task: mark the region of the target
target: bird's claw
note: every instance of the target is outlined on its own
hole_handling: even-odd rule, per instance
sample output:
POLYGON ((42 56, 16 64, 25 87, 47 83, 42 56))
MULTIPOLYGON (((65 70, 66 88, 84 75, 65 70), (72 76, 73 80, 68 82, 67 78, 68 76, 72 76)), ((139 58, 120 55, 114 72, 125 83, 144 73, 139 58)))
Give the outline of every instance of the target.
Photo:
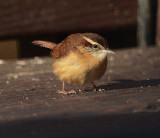
POLYGON ((62 94, 67 95, 76 94, 76 91, 72 90, 68 91, 62 90, 58 90, 57 92, 58 94, 62 94))

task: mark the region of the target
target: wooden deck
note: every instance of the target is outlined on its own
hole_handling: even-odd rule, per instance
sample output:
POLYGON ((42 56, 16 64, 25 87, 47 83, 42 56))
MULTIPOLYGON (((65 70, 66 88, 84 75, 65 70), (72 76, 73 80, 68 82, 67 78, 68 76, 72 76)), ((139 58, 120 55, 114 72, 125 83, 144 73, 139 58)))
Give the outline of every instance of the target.
POLYGON ((39 35, 58 33, 75 32, 92 31, 92 32, 97 30, 101 31, 117 29, 117 28, 124 27, 136 26, 137 22, 137 1, 120 0, 94 0, 90 1, 82 0, 60 0, 62 1, 56 0, 45 0, 41 1, 37 0, 24 0, 23 2, 15 0, 10 1, 5 1, 1 2, 0 9, 1 14, 0 15, 1 20, 0 21, 0 37, 16 37, 14 36, 20 37, 28 35, 39 35))
POLYGON ((129 137, 160 137, 160 56, 160 47, 151 47, 153 48, 139 49, 132 49, 116 50, 117 55, 109 57, 109 64, 107 72, 101 80, 97 82, 97 85, 106 90, 102 92, 83 91, 84 86, 82 87, 68 86, 68 89, 75 89, 78 93, 75 95, 60 95, 55 92, 61 88, 61 84, 52 73, 51 64, 53 59, 48 57, 29 59, 24 59, 19 61, 13 60, 5 60, 7 61, 0 60, 0 137, 35 137, 39 138, 60 137, 114 137, 118 136, 129 137))

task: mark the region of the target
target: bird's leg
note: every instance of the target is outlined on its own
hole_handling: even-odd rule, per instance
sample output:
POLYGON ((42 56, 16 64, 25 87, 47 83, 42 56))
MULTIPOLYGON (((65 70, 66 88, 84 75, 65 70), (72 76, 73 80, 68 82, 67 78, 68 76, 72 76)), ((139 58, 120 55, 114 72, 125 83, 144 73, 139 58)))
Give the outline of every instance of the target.
POLYGON ((65 82, 63 80, 62 85, 62 91, 65 91, 65 82))
POLYGON ((97 87, 93 81, 92 83, 94 92, 95 91, 97 91, 97 87))
POLYGON ((76 94, 77 93, 73 90, 67 91, 65 89, 65 82, 63 80, 62 86, 62 90, 58 90, 57 93, 62 94, 68 95, 72 94, 76 94))

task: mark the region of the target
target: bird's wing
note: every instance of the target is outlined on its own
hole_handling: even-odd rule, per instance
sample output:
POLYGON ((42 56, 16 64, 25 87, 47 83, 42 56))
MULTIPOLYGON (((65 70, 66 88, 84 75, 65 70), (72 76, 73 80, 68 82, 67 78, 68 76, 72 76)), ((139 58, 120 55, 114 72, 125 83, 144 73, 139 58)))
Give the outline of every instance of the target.
POLYGON ((76 33, 78 34, 72 34, 70 35, 65 39, 54 47, 51 52, 51 56, 59 58, 66 56, 70 51, 76 51, 78 46, 80 45, 79 43, 81 42, 77 41, 80 36, 80 34, 76 33))
POLYGON ((33 44, 41 46, 47 48, 51 49, 51 53, 50 54, 52 57, 59 58, 66 56, 70 51, 77 50, 77 48, 80 44, 80 41, 77 41, 79 37, 82 37, 80 33, 79 35, 78 33, 76 34, 72 34, 70 35, 61 42, 58 44, 53 43, 51 42, 45 41, 41 41, 37 40, 32 42, 33 44))
POLYGON ((39 45, 39 46, 47 48, 52 49, 57 46, 56 45, 56 44, 51 42, 45 41, 36 40, 36 41, 31 42, 35 45, 39 45))

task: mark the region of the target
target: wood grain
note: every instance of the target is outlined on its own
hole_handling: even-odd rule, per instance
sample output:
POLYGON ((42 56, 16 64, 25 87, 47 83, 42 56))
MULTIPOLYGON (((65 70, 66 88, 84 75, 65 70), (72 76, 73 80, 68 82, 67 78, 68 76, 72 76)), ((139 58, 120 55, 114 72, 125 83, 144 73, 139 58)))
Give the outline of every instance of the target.
POLYGON ((62 1, 56 0, 41 0, 43 1, 35 0, 23 0, 23 2, 20 0, 13 0, 11 1, 2 1, 0 5, 0 37, 11 36, 18 36, 36 34, 40 34, 62 32, 67 32, 78 31, 76 32, 84 31, 88 31, 92 30, 93 31, 98 30, 115 29, 120 27, 133 26, 137 26, 137 1, 120 0, 88 0, 90 1, 82 0, 60 0, 62 1))
POLYGON ((157 0, 157 18, 156 31, 156 45, 160 46, 160 0, 157 0))
POLYGON ((16 60, 7 60, 0 63, 0 106, 0 137, 64 137, 68 136, 73 137, 75 136, 80 137, 115 137, 119 136, 126 137, 139 137, 143 136, 148 137, 159 137, 160 121, 160 57, 159 53, 160 49, 158 46, 153 48, 120 50, 114 51, 118 54, 109 57, 109 66, 107 72, 101 80, 97 82, 98 87, 105 90, 102 92, 94 92, 88 89, 88 90, 83 91, 84 86, 82 87, 68 86, 68 89, 75 89, 78 94, 69 96, 56 94, 56 90, 61 89, 61 84, 52 73, 51 64, 53 60, 52 58, 42 58, 26 59, 18 61, 16 60))

